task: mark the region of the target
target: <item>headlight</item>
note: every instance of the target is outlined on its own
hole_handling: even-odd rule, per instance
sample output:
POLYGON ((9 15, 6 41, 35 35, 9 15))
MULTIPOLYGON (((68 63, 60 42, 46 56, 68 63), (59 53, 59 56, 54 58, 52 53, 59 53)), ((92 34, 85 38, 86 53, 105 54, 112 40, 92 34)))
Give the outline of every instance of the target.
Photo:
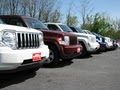
POLYGON ((59 38, 58 40, 59 44, 64 45, 69 45, 70 44, 70 40, 69 36, 64 36, 63 38, 59 38))
POLYGON ((96 37, 89 37, 89 41, 93 43, 96 42, 96 37))
POLYGON ((92 42, 92 37, 88 37, 89 41, 92 42))
POLYGON ((69 36, 64 36, 64 40, 67 46, 68 45, 70 44, 70 40, 69 36))
POLYGON ((43 39, 43 34, 39 34, 39 36, 40 44, 44 44, 43 39))
POLYGON ((102 42, 102 38, 98 38, 96 39, 98 42, 102 42))
POLYGON ((2 42, 9 47, 13 49, 17 48, 16 47, 16 43, 15 32, 13 31, 3 31, 2 38, 2 42))

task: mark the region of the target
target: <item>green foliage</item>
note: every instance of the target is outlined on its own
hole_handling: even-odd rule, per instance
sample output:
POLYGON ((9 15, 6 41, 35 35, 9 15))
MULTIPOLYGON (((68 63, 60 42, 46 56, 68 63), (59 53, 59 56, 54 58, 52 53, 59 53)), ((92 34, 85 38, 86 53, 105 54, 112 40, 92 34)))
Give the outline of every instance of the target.
POLYGON ((61 14, 60 9, 61 5, 60 3, 58 4, 59 1, 57 0, 0 0, 0 14, 3 15, 22 15, 29 16, 34 18, 38 18, 40 20, 44 22, 44 21, 53 22, 59 22, 61 18, 61 14))
POLYGON ((120 40, 120 30, 118 31, 114 34, 114 39, 116 39, 120 40))
POLYGON ((67 25, 70 26, 77 25, 78 21, 78 20, 77 16, 72 16, 69 14, 68 16, 67 14, 66 20, 67 18, 66 22, 67 20, 67 25))
POLYGON ((87 17, 86 21, 87 19, 86 23, 81 26, 82 29, 86 29, 91 31, 94 32, 98 33, 104 36, 106 36, 117 39, 118 38, 120 38, 120 31, 118 35, 118 31, 116 31, 116 30, 113 26, 113 22, 112 24, 113 20, 112 22, 111 19, 107 16, 103 15, 105 14, 96 13, 95 15, 87 17))

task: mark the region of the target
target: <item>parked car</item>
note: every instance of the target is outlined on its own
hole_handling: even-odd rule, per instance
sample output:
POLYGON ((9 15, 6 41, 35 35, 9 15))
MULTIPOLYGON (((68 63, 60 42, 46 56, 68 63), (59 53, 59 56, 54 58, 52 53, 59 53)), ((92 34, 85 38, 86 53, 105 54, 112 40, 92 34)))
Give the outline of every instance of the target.
POLYGON ((59 62, 61 60, 67 60, 67 61, 71 60, 76 57, 80 55, 81 51, 81 46, 82 45, 78 44, 77 37, 75 35, 65 32, 56 31, 50 30, 40 21, 34 18, 24 16, 12 15, 0 15, 0 17, 5 23, 15 25, 26 27, 38 29, 38 30, 43 32, 44 36, 44 43, 49 46, 50 51, 49 60, 48 58, 46 64, 43 65, 52 67, 56 66, 59 62))
POLYGON ((114 50, 118 48, 117 41, 114 39, 110 39, 112 40, 112 44, 113 44, 112 50, 114 50))
POLYGON ((43 65, 46 61, 49 56, 49 51, 48 46, 44 44, 43 39, 43 33, 40 31, 36 31, 38 30, 22 27, 10 25, 5 25, 0 19, 0 73, 16 72, 26 70, 33 72, 39 69, 41 65, 43 65))
POLYGON ((94 32, 91 33, 96 36, 96 40, 100 45, 100 49, 99 47, 98 51, 106 51, 106 45, 105 38, 99 34, 98 34, 94 32))
POLYGON ((117 42, 117 47, 120 48, 120 40, 115 41, 117 42))
POLYGON ((83 49, 81 53, 81 57, 84 57, 90 54, 92 54, 90 53, 96 51, 99 47, 99 45, 100 44, 96 43, 96 37, 93 35, 88 35, 86 34, 73 32, 67 25, 60 23, 45 23, 45 24, 48 28, 56 31, 67 32, 71 33, 77 36, 79 43, 82 45, 83 49))
POLYGON ((113 46, 113 44, 111 38, 107 37, 105 37, 106 46, 107 50, 111 50, 113 46))

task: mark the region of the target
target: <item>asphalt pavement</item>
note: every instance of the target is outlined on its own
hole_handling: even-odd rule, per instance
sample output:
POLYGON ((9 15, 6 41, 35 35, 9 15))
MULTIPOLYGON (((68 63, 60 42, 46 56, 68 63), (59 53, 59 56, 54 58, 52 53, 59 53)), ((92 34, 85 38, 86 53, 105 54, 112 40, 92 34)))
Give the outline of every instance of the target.
POLYGON ((41 67, 36 73, 32 73, 22 72, 11 74, 0 75, 0 89, 3 90, 120 90, 120 49, 116 49, 118 50, 104 52, 102 53, 96 54, 92 54, 90 57, 82 58, 83 59, 79 58, 75 59, 72 61, 67 62, 63 61, 60 62, 58 66, 53 68, 49 68, 41 67))

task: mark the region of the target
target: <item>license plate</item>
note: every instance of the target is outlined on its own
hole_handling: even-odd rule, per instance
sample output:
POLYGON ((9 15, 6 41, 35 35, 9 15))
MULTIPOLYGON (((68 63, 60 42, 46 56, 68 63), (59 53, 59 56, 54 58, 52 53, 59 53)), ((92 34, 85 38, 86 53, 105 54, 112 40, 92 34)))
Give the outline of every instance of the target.
POLYGON ((32 56, 32 61, 36 62, 34 61, 40 61, 41 59, 41 53, 34 53, 32 56))

